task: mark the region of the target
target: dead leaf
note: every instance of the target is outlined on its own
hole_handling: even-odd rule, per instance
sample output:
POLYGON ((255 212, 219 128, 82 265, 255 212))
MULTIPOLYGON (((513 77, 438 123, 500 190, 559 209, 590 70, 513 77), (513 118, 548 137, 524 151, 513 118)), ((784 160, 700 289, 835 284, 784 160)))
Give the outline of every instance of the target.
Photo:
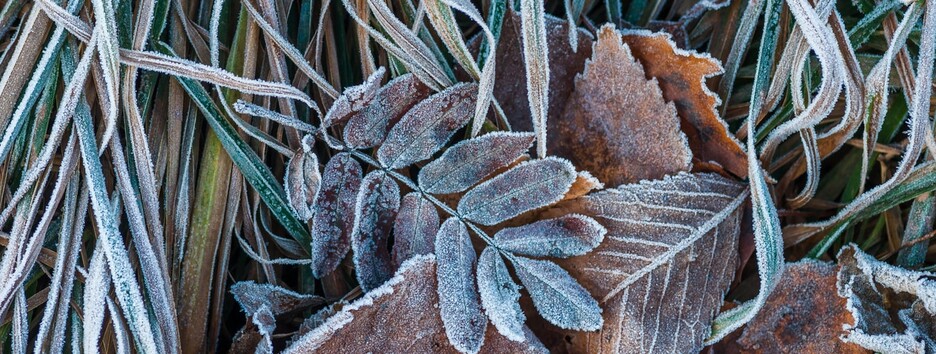
MULTIPOLYGON (((322 325, 298 339, 284 353, 458 353, 449 343, 437 308, 439 300, 436 290, 436 265, 435 256, 415 256, 405 262, 396 275, 383 285, 350 304, 331 317, 322 325)), ((538 339, 525 327, 523 332, 525 336, 523 343, 512 341, 497 332, 494 326, 488 326, 480 353, 547 353, 538 339)))
POLYGON ((656 79, 647 80, 641 66, 633 57, 629 48, 621 42, 621 35, 611 26, 606 25, 599 31, 598 40, 593 48, 593 56, 588 62, 583 73, 575 78, 575 89, 569 98, 562 117, 551 125, 555 128, 548 141, 550 153, 569 159, 579 168, 589 171, 602 182, 611 185, 618 185, 653 178, 660 175, 690 170, 691 154, 685 135, 679 131, 679 120, 673 104, 665 102, 656 79))
POLYGON ((339 153, 331 158, 325 167, 319 192, 316 194, 312 230, 312 270, 315 277, 320 278, 334 270, 345 256, 351 247, 351 235, 353 228, 356 198, 359 190, 362 177, 362 167, 349 153, 339 153))
POLYGON ((855 344, 843 342, 839 337, 845 334, 844 326, 854 323, 853 317, 846 309, 846 300, 835 295, 837 267, 827 263, 807 260, 787 265, 782 280, 770 295, 765 306, 734 338, 729 337, 714 346, 715 352, 747 353, 820 353, 824 352, 841 353, 868 353, 868 351, 855 344))
POLYGON ((681 119, 681 128, 688 138, 690 146, 695 157, 703 161, 715 161, 737 176, 747 176, 747 161, 745 153, 734 135, 728 131, 726 124, 718 114, 716 107, 721 103, 717 95, 708 89, 706 79, 721 75, 723 71, 720 63, 709 55, 680 49, 671 41, 667 33, 654 33, 643 31, 624 31, 623 40, 630 48, 633 55, 641 64, 648 78, 655 78, 658 82, 665 99, 674 104, 681 119))
POLYGON ((738 183, 714 174, 680 174, 659 180, 642 182, 605 190, 560 205, 559 210, 587 215, 596 218, 608 231, 604 241, 592 252, 585 255, 557 261, 587 288, 603 307, 604 325, 599 332, 567 332, 570 352, 578 353, 607 353, 628 352, 643 353, 698 352, 709 333, 710 324, 723 302, 722 298, 733 277, 737 260, 737 240, 743 204, 747 197, 746 189, 738 183))
POLYGON ((855 319, 854 325, 845 327, 847 334, 842 338, 847 342, 855 343, 867 349, 878 352, 897 353, 936 353, 936 274, 929 272, 916 272, 882 262, 863 252, 854 245, 849 245, 841 250, 838 257, 841 268, 838 275, 838 294, 847 300, 847 309, 855 319))

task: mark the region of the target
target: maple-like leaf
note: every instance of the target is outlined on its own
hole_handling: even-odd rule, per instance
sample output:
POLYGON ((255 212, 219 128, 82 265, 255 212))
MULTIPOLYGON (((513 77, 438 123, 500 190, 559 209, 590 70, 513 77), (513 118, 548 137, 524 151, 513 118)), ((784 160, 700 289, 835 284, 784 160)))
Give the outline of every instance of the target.
POLYGON ((838 275, 838 294, 847 300, 847 309, 855 319, 854 325, 847 326, 844 340, 876 352, 897 353, 936 353, 936 274, 929 272, 917 272, 884 263, 865 253, 854 245, 849 245, 840 251, 838 258, 841 268, 838 275))
POLYGON ((660 180, 643 181, 597 192, 559 205, 556 212, 573 212, 593 217, 609 230, 604 241, 590 254, 557 261, 587 288, 600 301, 604 311, 604 325, 598 333, 570 333, 573 352, 604 353, 629 352, 644 353, 698 352, 709 333, 709 326, 722 303, 722 297, 733 277, 737 260, 736 246, 743 203, 748 195, 742 185, 715 174, 696 174, 680 173, 660 180))
POLYGON ((664 100, 659 85, 655 79, 648 80, 640 63, 636 62, 630 50, 621 40, 621 36, 611 25, 606 25, 599 31, 592 58, 588 61, 582 74, 576 77, 574 90, 569 98, 562 117, 553 123, 555 134, 549 138, 549 152, 567 158, 578 167, 587 170, 604 183, 614 185, 639 181, 653 177, 659 172, 669 174, 688 169, 691 163, 691 153, 685 135, 681 132, 675 107, 664 100))
MULTIPOLYGON (((415 256, 404 263, 393 278, 328 318, 325 323, 294 341, 283 353, 458 353, 447 339, 439 312, 433 309, 440 303, 436 288, 436 261, 433 255, 415 256)), ((489 325, 484 335, 484 344, 478 353, 548 353, 541 343, 527 328, 523 329, 524 339, 522 343, 509 340, 489 325)))

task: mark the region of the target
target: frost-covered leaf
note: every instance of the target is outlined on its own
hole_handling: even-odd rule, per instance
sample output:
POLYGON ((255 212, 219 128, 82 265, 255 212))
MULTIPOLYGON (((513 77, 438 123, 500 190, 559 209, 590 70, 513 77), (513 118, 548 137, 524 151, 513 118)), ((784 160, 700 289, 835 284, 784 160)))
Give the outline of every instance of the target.
POLYGON ((511 252, 536 257, 552 257, 565 258, 585 254, 599 245, 603 239, 607 230, 591 217, 573 214, 550 219, 538 221, 527 225, 502 229, 495 234, 494 240, 498 247, 511 252))
POLYGON ((845 327, 847 334, 842 338, 847 342, 854 343, 873 351, 891 353, 936 353, 936 274, 928 272, 916 272, 882 262, 863 252, 854 245, 849 245, 840 251, 838 258, 841 268, 838 275, 838 294, 847 300, 847 309, 855 319, 854 325, 845 327))
POLYGON ((429 201, 416 192, 412 192, 403 197, 398 215, 394 223, 393 263, 395 268, 400 266, 406 260, 417 255, 434 253, 435 236, 439 228, 440 218, 435 206, 429 201))
POLYGON ((296 212, 301 221, 307 221, 313 217, 314 213, 314 205, 315 197, 321 182, 321 175, 319 171, 319 163, 314 151, 311 150, 315 139, 310 136, 306 136, 303 140, 302 145, 302 149, 296 152, 287 165, 286 171, 284 175, 284 181, 286 196, 287 200, 296 212))
POLYGON ((569 189, 576 177, 575 168, 566 160, 554 157, 548 157, 543 159, 524 162, 511 169, 484 182, 467 192, 459 202, 457 209, 460 214, 467 219, 486 225, 493 225, 521 214, 525 212, 552 204, 560 200, 569 189))
POLYGON ((836 266, 814 260, 806 260, 788 265, 781 281, 770 295, 765 305, 746 326, 714 345, 714 352, 726 353, 870 353, 856 344, 844 342, 839 338, 845 334, 844 327, 853 323, 854 319, 846 309, 846 299, 834 295, 836 291, 836 266))
POLYGON ((368 174, 361 183, 361 187, 357 197, 354 218, 354 225, 351 239, 354 252, 353 258, 358 282, 364 291, 369 291, 376 288, 392 276, 393 270, 388 242, 400 204, 400 194, 399 187, 395 181, 383 171, 377 170, 368 174))
POLYGON ((240 304, 242 309, 250 316, 256 313, 263 307, 267 307, 273 315, 277 315, 313 306, 324 305, 326 300, 320 296, 301 294, 282 287, 271 284, 259 284, 252 281, 242 281, 232 285, 230 290, 236 301, 240 304))
POLYGON ((584 72, 576 77, 574 90, 570 96, 561 119, 553 123, 557 134, 549 138, 549 151, 555 155, 567 158, 579 168, 587 170, 605 184, 618 185, 652 178, 661 174, 668 174, 689 170, 692 155, 686 137, 680 130, 679 119, 674 105, 665 101, 656 79, 646 79, 644 69, 635 59, 627 45, 622 43, 621 36, 611 25, 605 25, 599 32, 599 37, 593 48, 593 55, 586 65, 584 72))
POLYGON ((496 248, 486 246, 479 260, 477 271, 477 280, 481 302, 486 314, 499 333, 512 340, 522 342, 524 338, 523 327, 526 318, 519 305, 520 293, 520 288, 511 277, 505 263, 496 248))
POLYGON ((407 112, 420 101, 428 97, 431 93, 430 88, 424 84, 414 74, 405 74, 392 80, 376 92, 375 96, 365 108, 352 114, 345 125, 343 136, 346 143, 353 148, 369 148, 377 145, 384 141, 387 133, 403 116, 407 112))
POLYGON ((602 309, 594 298, 564 269, 551 261, 530 259, 518 256, 514 256, 511 260, 518 276, 530 295, 537 310, 546 320, 560 328, 587 331, 593 331, 601 328, 603 322, 602 309))
POLYGON ((443 146, 455 132, 465 126, 472 115, 477 95, 477 84, 457 84, 422 101, 409 110, 389 132, 386 139, 377 152, 378 161, 384 166, 393 169, 404 167, 429 158, 443 146))
POLYGON ((327 113, 323 120, 322 128, 326 128, 346 121, 353 115, 365 109, 368 105, 375 97, 381 82, 386 72, 382 67, 376 71, 363 83, 359 85, 346 88, 333 104, 327 113))
POLYGON ((678 48, 666 33, 653 33, 642 31, 625 31, 622 37, 624 43, 628 45, 632 54, 642 66, 647 77, 656 79, 666 101, 673 103, 682 122, 682 130, 687 136, 689 145, 695 157, 703 161, 715 161, 729 171, 738 176, 745 176, 747 172, 747 157, 740 144, 719 115, 716 107, 722 103, 717 95, 707 88, 706 80, 723 72, 721 64, 706 53, 699 53, 678 48))
POLYGON ((319 192, 316 196, 315 203, 312 232, 312 270, 315 277, 320 278, 334 270, 347 253, 351 245, 351 236, 355 214, 355 204, 362 177, 362 169, 359 163, 348 153, 340 153, 331 158, 325 167, 319 192))
MULTIPOLYGON (((394 277, 380 287, 366 294, 327 319, 325 323, 292 343, 285 353, 399 353, 457 353, 456 349, 449 344, 437 306, 439 302, 436 285, 436 261, 433 255, 415 256, 404 263, 394 277)), ((548 353, 541 343, 526 327, 523 331, 525 338, 523 343, 513 342, 502 335, 492 326, 488 326, 480 353, 548 353)))
POLYGON ((453 217, 446 220, 441 226, 435 240, 436 255, 438 262, 437 276, 440 313, 449 342, 459 351, 465 353, 476 353, 482 345, 488 321, 482 313, 478 291, 474 282, 474 275, 476 264, 476 255, 466 225, 453 217))
POLYGON ((492 132, 476 138, 460 142, 449 148, 437 159, 428 164, 420 170, 418 179, 420 187, 427 192, 437 194, 462 192, 496 170, 516 160, 524 152, 528 150, 534 138, 531 133, 499 132, 492 132))
POLYGON ((593 217, 608 230, 604 241, 594 250, 585 255, 557 261, 588 289, 603 304, 605 320, 601 331, 592 333, 570 333, 572 347, 577 349, 600 348, 600 352, 630 351, 643 353, 698 352, 710 332, 710 324, 723 302, 722 298, 732 280, 737 261, 737 241, 742 210, 741 206, 748 194, 742 185, 715 174, 680 174, 659 180, 645 181, 605 190, 561 204, 561 209, 593 217))

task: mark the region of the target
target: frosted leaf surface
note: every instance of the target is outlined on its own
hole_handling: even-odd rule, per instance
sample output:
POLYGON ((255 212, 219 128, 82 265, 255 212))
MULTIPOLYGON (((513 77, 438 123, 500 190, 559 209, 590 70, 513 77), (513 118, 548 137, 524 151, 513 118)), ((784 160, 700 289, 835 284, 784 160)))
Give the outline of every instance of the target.
POLYGON ((338 97, 326 114, 323 120, 322 129, 326 128, 346 121, 354 114, 364 109, 375 97, 381 82, 386 72, 382 66, 376 71, 362 84, 346 88, 342 94, 338 97))
POLYGON ((457 209, 460 214, 467 219, 486 225, 493 225, 521 214, 527 211, 550 205, 560 200, 576 179, 576 172, 574 167, 566 160, 554 157, 548 157, 543 159, 524 162, 511 169, 484 182, 467 192, 459 202, 457 209))
POLYGON ((315 210, 311 234, 312 240, 312 269, 315 277, 320 278, 334 270, 350 248, 351 233, 353 229, 354 214, 356 200, 362 177, 362 169, 359 163, 348 153, 340 153, 331 158, 325 167, 323 174, 321 187, 315 199, 315 210))
POLYGON ((936 273, 912 271, 882 262, 865 253, 852 244, 841 250, 838 256, 840 267, 837 286, 839 295, 847 300, 847 308, 855 320, 854 325, 845 327, 847 333, 842 339, 876 352, 899 353, 936 353, 936 273))
MULTIPOLYGON (((289 353, 337 353, 341 354, 380 353, 457 353, 446 337, 443 324, 436 307, 439 302, 437 290, 435 255, 414 256, 404 263, 394 277, 379 288, 364 295, 328 318, 324 323, 294 341, 284 352, 289 353)), ((536 336, 527 328, 522 329, 526 340, 522 343, 512 341, 503 336, 492 326, 488 326, 480 353, 522 353, 549 353, 536 336)))
POLYGON ((512 261, 518 276, 530 295, 537 310, 547 321, 561 328, 566 329, 592 331, 602 327, 602 310, 595 299, 561 267, 551 261, 530 259, 519 256, 515 256, 512 261))
POLYGON ((465 353, 477 353, 483 343, 488 320, 482 313, 478 291, 474 282, 474 275, 476 263, 476 255, 466 226, 455 217, 446 220, 441 226, 435 240, 436 256, 438 260, 437 280, 438 284, 439 310, 449 342, 459 351, 465 353))
POLYGON ((296 310, 325 304, 325 299, 321 297, 312 295, 300 294, 291 290, 278 286, 270 284, 259 284, 252 281, 240 281, 231 286, 230 291, 247 315, 251 316, 258 312, 262 307, 267 307, 273 315, 277 315, 296 310))
POLYGON ((534 257, 550 257, 565 258, 573 256, 583 255, 598 246, 602 241, 607 230, 592 218, 582 215, 572 214, 551 219, 543 220, 517 227, 506 228, 497 232, 494 238, 495 242, 500 248, 511 252, 534 257))
POLYGON ((524 314, 519 305, 520 293, 520 288, 511 277, 505 263, 496 249, 492 247, 486 247, 479 260, 477 271, 477 280, 481 302, 487 316, 499 332, 509 339, 516 341, 524 341, 523 326, 526 319, 524 314))
POLYGON ((302 221, 307 221, 313 217, 314 213, 314 203, 316 194, 321 183, 321 175, 319 171, 319 164, 318 159, 313 150, 311 151, 314 140, 311 136, 307 136, 303 139, 302 147, 290 160, 287 165, 287 169, 284 175, 284 180, 286 196, 289 203, 302 221))
POLYGON ((405 74, 392 80, 376 92, 375 96, 365 108, 351 115, 344 128, 344 140, 350 147, 360 149, 373 147, 383 142, 388 132, 403 116, 409 110, 419 102, 431 94, 430 88, 424 84, 413 74, 405 74))
POLYGON ((388 243, 400 203, 400 194, 399 187, 395 181, 383 171, 377 170, 368 174, 362 181, 356 204, 353 230, 351 238, 354 252, 353 258, 357 279, 362 289, 366 292, 378 287, 391 277, 393 272, 389 247, 388 243))
POLYGON ((501 132, 492 132, 476 138, 460 142, 447 149, 441 156, 421 169, 418 178, 420 187, 430 193, 441 194, 462 192, 499 168, 503 167, 514 161, 530 147, 534 138, 532 133, 501 132))
POLYGON ((743 204, 747 197, 745 186, 715 174, 680 174, 662 179, 631 184, 597 192, 563 204, 564 210, 593 217, 607 229, 604 241, 594 250, 584 255, 556 261, 601 302, 604 310, 604 324, 598 333, 570 333, 574 350, 589 348, 602 348, 599 352, 667 353, 674 352, 699 352, 710 332, 710 325, 723 303, 723 296, 732 281, 737 262, 737 241, 743 204))
POLYGON ((455 132, 465 126, 472 116, 477 95, 477 84, 457 84, 422 101, 409 110, 389 132, 386 139, 377 152, 378 161, 384 166, 393 169, 404 167, 429 158, 436 152, 443 147, 455 132))
POLYGON ((439 228, 440 219, 435 206, 416 192, 412 192, 403 197, 397 217, 394 223, 393 263, 396 268, 406 260, 416 255, 433 253, 436 234, 439 228))

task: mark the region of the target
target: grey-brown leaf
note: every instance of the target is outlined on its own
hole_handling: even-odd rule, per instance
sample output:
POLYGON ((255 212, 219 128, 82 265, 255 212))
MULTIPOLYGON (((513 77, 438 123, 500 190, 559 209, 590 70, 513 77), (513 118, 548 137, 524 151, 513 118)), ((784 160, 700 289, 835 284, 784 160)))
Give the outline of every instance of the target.
POLYGON ((273 315, 277 315, 313 306, 321 305, 325 304, 325 299, 319 296, 300 294, 282 287, 270 284, 259 284, 252 281, 243 281, 233 284, 230 290, 236 300, 241 306, 244 311, 250 316, 257 312, 262 307, 267 306, 273 315))
POLYGON ((519 305, 520 293, 520 288, 511 277, 505 264, 497 249, 486 246, 479 260, 477 272, 477 281, 482 305, 488 317, 500 333, 509 339, 516 341, 524 341, 523 326, 526 318, 519 305))
POLYGON ((440 219, 435 206, 416 192, 412 192, 403 197, 397 217, 394 223, 393 263, 395 268, 400 266, 404 261, 416 255, 433 253, 436 234, 439 228, 440 219))
POLYGON ((364 109, 374 99, 386 72, 382 67, 375 71, 363 84, 346 88, 333 104, 327 113, 323 120, 322 128, 326 128, 343 122, 347 120, 354 114, 364 109))
POLYGON ((312 236, 312 270, 315 277, 320 278, 334 270, 347 253, 351 245, 350 241, 353 227, 355 204, 362 177, 362 169, 359 163, 348 153, 338 153, 325 166, 321 188, 315 199, 315 211, 313 219, 312 236))
POLYGON ((534 137, 532 133, 518 132, 492 132, 479 137, 458 143, 448 149, 438 158, 421 169, 418 178, 420 187, 427 192, 438 194, 462 192, 499 168, 503 167, 514 161, 530 147, 534 137))
POLYGON ((345 141, 350 147, 360 149, 373 147, 383 142, 388 132, 411 108, 431 94, 430 88, 424 84, 414 74, 405 74, 394 79, 377 91, 375 96, 365 108, 351 115, 345 126, 343 136, 345 141))
POLYGON ((303 221, 307 221, 313 217, 314 213, 314 200, 320 186, 321 180, 318 158, 312 150, 312 144, 315 140, 308 136, 303 139, 303 145, 302 149, 296 152, 287 165, 287 169, 284 175, 284 183, 287 200, 296 212, 298 217, 303 221))
POLYGON ((453 217, 446 220, 440 228, 435 241, 436 256, 438 261, 437 279, 438 283, 439 307, 441 316, 449 342, 459 351, 465 353, 477 353, 483 343, 487 320, 482 313, 479 295, 474 282, 474 275, 476 263, 476 255, 466 225, 453 217))
POLYGON ((400 204, 400 194, 399 187, 395 181, 383 171, 377 170, 368 174, 361 183, 361 187, 357 197, 353 231, 351 236, 354 261, 357 279, 361 287, 365 292, 376 288, 391 277, 393 272, 388 241, 390 237, 392 229, 400 204))
POLYGON ((519 254, 536 257, 550 257, 565 258, 584 254, 599 246, 607 230, 591 217, 574 214, 550 219, 538 221, 527 225, 502 229, 495 234, 495 243, 502 249, 519 254))
POLYGON ((582 331, 593 331, 601 328, 603 322, 602 311, 597 302, 568 272, 555 263, 545 260, 537 260, 516 256, 511 259, 518 276, 530 295, 537 310, 547 321, 561 328, 582 331))

